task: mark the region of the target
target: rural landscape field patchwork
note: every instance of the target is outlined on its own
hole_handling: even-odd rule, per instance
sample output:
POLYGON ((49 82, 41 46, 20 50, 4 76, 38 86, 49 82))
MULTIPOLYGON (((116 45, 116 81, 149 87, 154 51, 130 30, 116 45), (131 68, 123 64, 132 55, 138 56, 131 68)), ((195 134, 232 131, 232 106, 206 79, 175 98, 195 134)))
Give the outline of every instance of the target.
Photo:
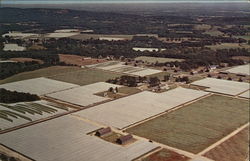
POLYGON ((0 161, 249 161, 250 66, 250 5, 245 1, 220 1, 214 0, 210 2, 198 1, 192 2, 175 0, 171 2, 167 0, 157 1, 90 1, 41 1, 0 1, 0 161))

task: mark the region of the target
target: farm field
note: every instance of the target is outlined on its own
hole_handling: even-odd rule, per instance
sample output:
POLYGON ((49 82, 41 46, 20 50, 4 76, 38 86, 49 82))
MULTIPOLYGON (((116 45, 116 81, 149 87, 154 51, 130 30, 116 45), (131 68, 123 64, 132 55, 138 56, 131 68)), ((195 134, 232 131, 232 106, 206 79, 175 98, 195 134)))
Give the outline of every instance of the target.
POLYGON ((110 61, 110 62, 99 63, 99 64, 87 66, 89 67, 96 68, 109 71, 120 73, 131 74, 129 75, 144 76, 150 75, 154 74, 163 72, 160 70, 152 69, 148 68, 136 67, 128 65, 124 65, 124 63, 114 61, 110 61))
POLYGON ((116 127, 122 129, 133 124, 163 112, 171 109, 177 106, 188 102, 206 95, 209 93, 205 92, 188 89, 182 88, 175 88, 177 89, 170 90, 166 92, 160 93, 154 93, 146 91, 126 97, 122 98, 109 102, 99 105, 74 113, 75 115, 105 124, 106 125, 116 127))
POLYGON ((70 109, 64 106, 53 104, 46 101, 37 101, 33 102, 25 103, 5 104, 1 103, 0 106, 0 123, 1 121, 0 127, 0 131, 6 129, 20 125, 26 123, 51 116, 57 114, 65 112, 70 110, 70 109))
POLYGON ((179 59, 167 58, 153 57, 144 56, 140 56, 140 57, 135 58, 135 60, 138 60, 151 63, 156 63, 156 62, 160 63, 173 62, 177 61, 180 62, 185 60, 183 59, 179 59))
POLYGON ((208 34, 212 36, 216 36, 223 35, 223 33, 219 31, 217 26, 214 27, 206 31, 205 34, 208 34))
POLYGON ((63 62, 67 64, 71 64, 79 66, 83 66, 88 65, 95 64, 107 61, 105 59, 101 59, 89 58, 81 56, 75 55, 59 54, 60 63, 61 62, 63 62))
POLYGON ((249 118, 249 102, 245 100, 236 99, 217 95, 213 95, 186 106, 179 109, 170 113, 165 114, 159 117, 136 126, 126 130, 128 132, 137 135, 174 147, 194 153, 198 153, 235 130, 235 129, 244 124, 248 122, 249 118))
POLYGON ((244 64, 246 65, 237 66, 227 70, 226 71, 230 73, 239 74, 250 75, 250 64, 244 64))
POLYGON ((158 73, 147 76, 147 78, 154 77, 158 77, 160 80, 164 80, 164 76, 168 75, 171 73, 164 71, 159 73, 158 73))
POLYGON ((100 161, 130 161, 156 148, 158 146, 152 143, 140 140, 132 143, 127 146, 122 146, 108 142, 102 139, 95 136, 86 135, 89 133, 100 128, 100 127, 87 123, 75 117, 67 115, 62 117, 51 120, 31 126, 0 135, 0 141, 3 145, 15 150, 22 154, 29 157, 34 160, 39 161, 70 161, 68 160, 77 161, 83 160, 100 161))
POLYGON ((18 44, 4 44, 3 52, 4 51, 24 51, 26 48, 22 46, 18 46, 18 44))
POLYGON ((214 160, 215 161, 246 161, 249 156, 249 151, 248 147, 249 143, 249 125, 248 127, 244 129, 224 142, 208 152, 203 156, 205 156, 214 160))
POLYGON ((121 87, 118 85, 116 85, 103 82, 100 82, 96 83, 74 88, 67 90, 57 92, 46 95, 47 97, 62 101, 73 104, 83 106, 85 106, 100 102, 110 99, 108 98, 95 95, 95 93, 106 91, 111 87, 115 88, 116 87, 121 87))
POLYGON ((62 38, 74 36, 80 34, 76 32, 68 33, 60 33, 56 32, 54 33, 49 33, 44 35, 45 38, 62 38))
POLYGON ((64 90, 76 87, 78 87, 79 86, 74 84, 58 81, 42 77, 39 78, 37 78, 20 81, 9 83, 4 84, 0 85, 0 88, 4 88, 11 91, 14 91, 27 93, 39 95, 43 95, 51 93, 58 91, 64 90))
POLYGON ((193 85, 205 87, 208 87, 204 90, 212 92, 225 94, 230 95, 237 95, 249 89, 250 88, 249 83, 241 82, 232 81, 228 80, 225 80, 213 78, 207 78, 200 80, 190 83, 193 85))
POLYGON ((19 81, 30 79, 41 77, 47 77, 56 75, 64 73, 64 74, 69 72, 73 72, 81 70, 84 70, 82 69, 77 67, 59 66, 55 66, 51 67, 40 69, 33 71, 20 73, 15 75, 2 80, 0 80, 0 84, 9 83, 19 81))
POLYGON ((240 45, 237 43, 220 43, 222 44, 211 45, 205 46, 211 48, 212 50, 223 49, 228 49, 243 48, 250 49, 249 45, 245 44, 240 44, 240 45))
POLYGON ((73 39, 82 40, 92 39, 90 38, 94 39, 98 39, 111 40, 131 40, 133 37, 133 35, 111 35, 95 34, 80 34, 76 35, 70 37, 73 39))
POLYGON ((62 74, 49 77, 48 78, 60 81, 69 82, 67 83, 72 83, 80 85, 86 85, 98 82, 104 82, 108 80, 114 78, 119 77, 122 75, 118 73, 113 73, 108 71, 104 71, 96 69, 81 69, 83 70, 78 70, 74 72, 64 73, 62 74))
POLYGON ((191 158, 189 158, 185 156, 169 150, 165 149, 161 149, 161 150, 154 153, 145 158, 142 159, 142 161, 186 161, 190 159, 191 158))
POLYGON ((29 58, 24 58, 21 57, 17 58, 11 58, 10 60, 18 62, 22 62, 22 63, 26 62, 30 62, 34 61, 40 63, 38 64, 43 64, 44 62, 42 60, 29 58))
POLYGON ((8 37, 19 38, 23 39, 24 38, 31 37, 35 36, 33 37, 37 37, 40 35, 38 34, 33 33, 29 33, 15 32, 12 32, 4 34, 3 33, 2 37, 8 37))
POLYGON ((232 59, 237 60, 242 60, 246 62, 250 62, 250 57, 248 56, 233 56, 232 59))

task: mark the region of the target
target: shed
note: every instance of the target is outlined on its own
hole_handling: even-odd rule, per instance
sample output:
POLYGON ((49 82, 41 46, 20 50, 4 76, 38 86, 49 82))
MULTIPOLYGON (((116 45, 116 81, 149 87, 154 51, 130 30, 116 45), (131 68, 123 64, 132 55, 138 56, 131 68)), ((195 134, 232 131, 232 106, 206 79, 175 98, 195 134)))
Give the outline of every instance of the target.
POLYGON ((225 75, 229 74, 229 72, 223 71, 218 72, 221 74, 225 74, 225 75))
POLYGON ((96 131, 95 135, 100 137, 104 135, 112 132, 110 127, 106 127, 108 128, 102 128, 97 131, 96 131))
POLYGON ((116 140, 117 143, 122 145, 125 144, 133 139, 133 137, 130 133, 129 135, 123 136, 122 136, 116 140))

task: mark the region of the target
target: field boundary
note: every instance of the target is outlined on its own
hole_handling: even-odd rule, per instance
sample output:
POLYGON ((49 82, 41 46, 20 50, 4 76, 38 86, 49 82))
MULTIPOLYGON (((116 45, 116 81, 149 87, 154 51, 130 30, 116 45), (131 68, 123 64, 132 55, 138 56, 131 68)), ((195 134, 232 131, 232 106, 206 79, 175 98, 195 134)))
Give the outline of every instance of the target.
POLYGON ((249 122, 245 124, 235 130, 220 140, 211 145, 196 155, 200 155, 200 156, 205 154, 206 153, 219 145, 235 135, 248 126, 249 126, 249 122))
POLYGON ((168 113, 172 112, 181 108, 188 105, 200 100, 213 95, 212 93, 209 93, 205 95, 195 99, 188 102, 186 102, 180 105, 174 107, 170 109, 155 115, 147 118, 145 119, 130 125, 119 130, 123 130, 124 131, 128 129, 136 126, 146 122, 154 119, 168 113))

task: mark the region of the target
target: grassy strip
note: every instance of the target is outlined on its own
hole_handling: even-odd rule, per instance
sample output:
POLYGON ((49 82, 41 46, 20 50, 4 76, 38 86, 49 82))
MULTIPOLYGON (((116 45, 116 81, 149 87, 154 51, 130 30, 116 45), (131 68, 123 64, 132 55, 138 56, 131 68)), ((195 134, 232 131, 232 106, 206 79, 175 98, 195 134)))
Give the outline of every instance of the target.
POLYGON ((14 120, 10 119, 4 115, 5 114, 0 113, 0 118, 1 118, 10 122, 14 122, 12 121, 14 120))
POLYGON ((39 108, 37 109, 44 111, 42 112, 53 113, 57 112, 57 110, 49 107, 47 106, 42 105, 37 103, 28 103, 28 105, 30 105, 36 108, 39 108))
POLYGON ((49 105, 62 110, 69 111, 69 108, 65 106, 51 103, 49 104, 47 105, 49 105))
POLYGON ((6 110, 0 110, 0 113, 5 114, 8 116, 8 115, 12 117, 17 119, 18 117, 14 114, 12 114, 14 113, 6 110))
POLYGON ((11 109, 18 112, 25 114, 27 113, 24 111, 9 105, 4 104, 0 104, 2 106, 6 108, 11 109))
POLYGON ((14 106, 27 109, 30 111, 30 110, 34 112, 34 114, 37 114, 42 115, 42 111, 39 110, 39 109, 29 106, 22 104, 17 104, 14 106))

